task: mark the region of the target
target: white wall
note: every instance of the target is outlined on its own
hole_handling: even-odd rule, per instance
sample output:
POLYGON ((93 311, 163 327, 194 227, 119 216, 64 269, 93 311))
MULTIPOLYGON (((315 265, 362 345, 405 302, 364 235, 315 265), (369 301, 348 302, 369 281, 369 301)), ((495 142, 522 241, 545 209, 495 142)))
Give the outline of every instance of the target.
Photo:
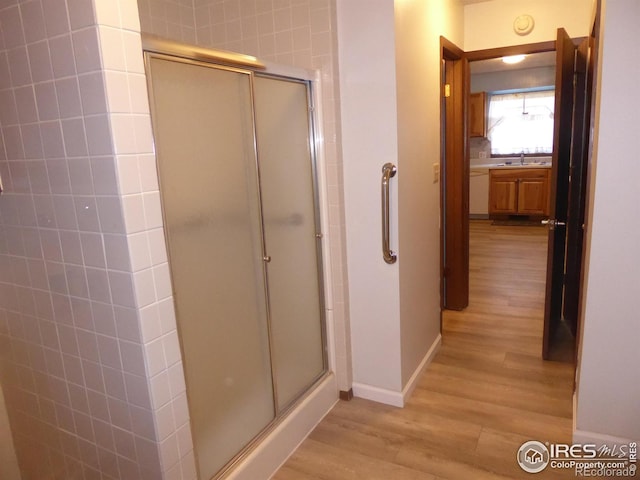
POLYGON ((354 394, 401 405, 413 376, 438 344, 440 331, 439 242, 439 183, 433 183, 432 165, 440 160, 439 63, 440 59, 439 36, 444 35, 461 46, 463 10, 459 2, 452 0, 437 2, 415 2, 384 0, 338 0, 337 5, 343 151, 345 182, 345 201, 354 383, 354 394), (380 197, 381 166, 391 161, 398 166, 398 174, 391 182, 391 248, 398 253, 398 263, 389 266, 382 260, 380 197))
POLYGON ((464 50, 469 51, 555 40, 557 27, 563 27, 572 38, 588 35, 592 0, 493 0, 493 1, 471 4, 464 7, 464 50), (513 25, 515 18, 523 14, 529 14, 534 18, 535 26, 533 30, 529 35, 523 36, 517 35, 513 30, 513 25))
POLYGON ((457 1, 417 2, 395 1, 398 155, 400 304, 402 377, 403 389, 433 344, 440 339, 440 241, 439 228, 440 206, 440 183, 433 183, 433 163, 440 163, 440 35, 462 47, 463 38, 463 8, 457 1))
POLYGON ((596 439, 603 435, 640 441, 640 368, 640 333, 637 302, 640 291, 640 253, 640 222, 638 194, 640 187, 640 164, 637 153, 637 136, 640 131, 640 121, 637 113, 640 108, 640 91, 637 83, 640 76, 640 50, 630 47, 640 45, 640 3, 635 0, 606 0, 602 20, 599 79, 596 96, 596 118, 587 226, 585 276, 583 311, 583 329, 577 389, 577 409, 575 413, 576 439, 596 439))
MULTIPOLYGON (((388 265, 382 260, 381 243, 380 183, 382 165, 387 162, 397 163, 397 121, 393 9, 393 0, 337 0, 337 16, 340 82, 340 93, 344 174, 345 208, 353 368, 353 378, 356 383, 398 392, 401 388, 398 264, 388 265)), ((398 198, 396 177, 392 182, 391 209, 391 230, 397 233, 397 214, 398 198)), ((391 247, 397 249, 398 241, 397 234, 392 234, 391 247)), ((354 391, 358 394, 358 387, 354 384, 354 391)))

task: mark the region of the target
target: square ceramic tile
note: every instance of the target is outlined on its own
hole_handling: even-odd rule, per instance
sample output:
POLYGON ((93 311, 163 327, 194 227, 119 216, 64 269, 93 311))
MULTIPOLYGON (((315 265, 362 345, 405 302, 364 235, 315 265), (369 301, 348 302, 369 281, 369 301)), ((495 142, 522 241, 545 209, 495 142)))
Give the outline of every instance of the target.
POLYGON ((13 87, 17 87, 27 85, 32 83, 28 58, 26 47, 22 46, 8 51, 8 57, 9 70, 11 78, 11 83, 13 87))
POLYGON ((90 331, 94 330, 91 308, 91 304, 88 299, 72 298, 71 301, 71 305, 73 320, 75 327, 90 331))
MULTIPOLYGON (((68 114, 73 108, 73 102, 68 105, 64 105, 65 109, 61 112, 59 108, 59 98, 56 94, 56 90, 54 82, 47 82, 34 85, 35 101, 37 108, 38 117, 40 121, 56 120, 60 117, 62 113, 68 114)), ((72 99, 67 99, 71 102, 72 102, 72 99)), ((65 118, 67 114, 62 117, 65 118)))
POLYGON ((174 433, 176 428, 175 422, 173 416, 173 411, 171 402, 167 404, 155 411, 155 419, 157 436, 159 441, 166 439, 170 435, 174 433))
POLYGON ((73 32, 72 37, 75 62, 78 73, 86 73, 101 70, 101 54, 100 43, 98 35, 98 29, 94 27, 91 27, 73 32))
POLYGON ((38 121, 38 111, 36 107, 36 103, 34 90, 32 86, 27 86, 18 88, 14 91, 18 116, 20 123, 32 123, 38 121))
POLYGON ((113 301, 115 305, 127 307, 136 307, 136 293, 134 290, 132 281, 133 281, 131 274, 122 272, 110 271, 109 276, 113 301))
POLYGON ((105 390, 108 396, 124 401, 126 401, 126 391, 123 374, 120 369, 115 369, 104 366, 102 366, 102 372, 104 380, 105 390))
POLYGON ((55 82, 55 86, 57 95, 57 102, 59 114, 61 118, 68 118, 82 116, 82 108, 80 99, 80 95, 77 78, 73 77, 67 77, 69 78, 60 79, 55 82))
POLYGON ((146 269, 133 274, 134 280, 135 290, 136 306, 140 307, 144 307, 156 301, 156 297, 153 278, 153 273, 151 269, 146 269))
POLYGON ((95 232, 100 231, 100 227, 97 206, 95 198, 90 196, 75 196, 74 200, 76 215, 78 223, 78 229, 83 232, 95 232))
POLYGON ((118 191, 117 181, 115 171, 115 165, 114 158, 110 156, 97 156, 90 159, 94 190, 97 195, 116 195, 118 191))
POLYGON ((105 84, 103 77, 103 72, 99 71, 78 76, 80 94, 84 115, 102 114, 107 112, 105 84))
POLYGON ((174 433, 162 441, 160 445, 160 449, 161 461, 164 469, 167 470, 173 466, 178 462, 179 458, 177 438, 174 433))
POLYGON ((125 51, 124 50, 123 38, 124 32, 118 28, 116 28, 105 26, 98 27, 102 58, 102 67, 106 70, 126 71, 125 51))
POLYGON ((110 398, 108 399, 110 415, 112 424, 126 430, 131 430, 131 422, 129 406, 127 405, 126 401, 115 399, 110 398))
POLYGON ((147 192, 156 191, 159 189, 158 180, 158 176, 156 164, 156 159, 155 155, 149 154, 139 155, 139 169, 142 192, 147 192))
POLYGON ((119 341, 122 364, 124 372, 140 376, 145 376, 145 364, 143 354, 143 347, 139 343, 135 343, 121 340, 119 341))
POLYGON ((92 174, 89 159, 85 157, 80 157, 78 158, 70 158, 68 161, 68 166, 71 185, 72 193, 78 195, 94 195, 92 174))
POLYGON ((121 340, 126 340, 140 344, 142 339, 141 338, 140 327, 137 309, 117 306, 114 308, 116 328, 117 337, 121 340))
POLYGON ((84 127, 83 119, 76 118, 61 121, 62 125, 64 143, 66 152, 68 157, 80 157, 87 156, 88 152, 84 127))
POLYGON ((137 155, 118 155, 117 160, 119 191, 122 195, 141 193, 142 189, 140 179, 139 167, 138 166, 139 160, 137 155))
POLYGON ((129 73, 140 74, 145 74, 141 40, 139 32, 133 32, 123 31, 122 38, 123 38, 126 67, 126 69, 129 73))
POLYGON ((133 117, 136 146, 136 152, 141 153, 152 153, 154 150, 154 143, 151 124, 151 120, 149 115, 134 115, 133 117))
POLYGON ((97 198, 97 202, 101 231, 105 233, 124 233, 125 230, 121 204, 119 198, 114 196, 103 196, 97 198))
POLYGON ((111 123, 115 153, 120 154, 134 154, 138 152, 136 144, 136 134, 134 120, 132 116, 127 114, 113 114, 111 117, 111 123))
POLYGON ((69 17, 72 30, 77 30, 89 26, 94 25, 95 22, 94 17, 94 9, 92 0, 67 0, 67 2, 69 13, 69 17))
POLYGON ((159 228, 163 226, 163 221, 160 197, 159 192, 151 192, 143 194, 144 206, 144 215, 147 229, 159 228))
POLYGON ((145 219, 145 205, 143 202, 143 195, 138 194, 123 196, 123 209, 126 228, 127 233, 134 233, 144 231, 147 227, 145 219))
POLYGON ((126 73, 108 70, 104 72, 105 76, 108 101, 109 112, 114 113, 127 113, 131 111, 131 105, 129 99, 129 82, 126 73))
POLYGON ((172 287, 170 273, 168 263, 164 263, 153 267, 153 274, 155 289, 155 295, 156 299, 160 300, 168 298, 172 296, 172 287))
POLYGON ((130 270, 129 249, 126 236, 121 234, 120 235, 106 234, 104 236, 104 243, 106 259, 108 268, 112 270, 117 270, 125 272, 131 271, 130 270))
POLYGON ((60 236, 60 241, 62 249, 64 262, 68 264, 82 265, 82 254, 80 236, 77 231, 66 231, 64 230, 59 232, 60 236))
POLYGON ((158 304, 152 304, 140 310, 140 317, 141 339, 145 345, 159 337, 162 333, 159 315, 158 314, 158 304))
MULTIPOLYGON (((22 144, 25 159, 30 160, 38 160, 44 157, 44 150, 42 144, 42 138, 40 135, 40 126, 37 124, 32 124, 28 125, 22 125, 20 128, 20 135, 22 138, 22 144)), ((49 193, 49 186, 45 176, 46 185, 42 184, 37 186, 40 190, 33 193, 49 193)), ((41 162, 32 162, 36 164, 41 162)))
POLYGON ((133 234, 128 236, 128 247, 130 254, 132 271, 135 272, 145 269, 150 268, 152 265, 147 235, 144 231, 143 233, 133 234))
POLYGON ((152 405, 156 410, 171 401, 171 395, 167 372, 165 370, 150 379, 152 405))
POLYGON ((128 402, 133 405, 147 409, 151 408, 151 403, 148 384, 147 383, 147 379, 143 376, 136 375, 129 373, 124 373, 125 382, 128 402))
POLYGON ((20 5, 20 9, 26 42, 30 43, 45 39, 47 35, 46 30, 42 5, 40 1, 32 1, 30 2, 22 2, 20 5))
POLYGON ((12 125, 18 123, 18 114, 14 92, 12 89, 7 89, 9 90, 0 91, 0 102, 2 102, 3 107, 0 111, 0 120, 3 125, 12 125))
POLYGON ((86 271, 89 293, 89 298, 96 301, 107 302, 111 302, 111 295, 107 273, 105 270, 93 268, 87 268, 86 271))
POLYGON ((72 196, 54 196, 52 197, 56 218, 56 223, 59 228, 71 230, 78 230, 78 225, 72 196))
POLYGON ((53 79, 53 73, 50 54, 49 51, 48 42, 44 41, 36 43, 27 46, 32 77, 34 82, 40 82, 53 79))
MULTIPOLYGON (((25 159, 34 160, 42 159, 44 156, 43 146, 40 131, 39 124, 30 124, 28 125, 22 125, 20 128, 23 144, 23 148, 25 159)), ((39 191, 33 193, 49 193, 49 189, 48 182, 45 175, 44 179, 46 183, 38 185, 39 191)), ((38 164, 42 163, 43 167, 44 166, 43 162, 37 162, 38 164)))
POLYGON ((93 156, 110 155, 113 153, 112 136, 108 115, 93 115, 84 117, 84 122, 86 130, 86 135, 89 154, 93 156))
POLYGON ((110 0, 94 0, 96 22, 100 25, 115 27, 120 27, 120 15, 118 1, 110 0))
POLYGON ((17 5, 0 10, 0 23, 2 26, 2 35, 4 42, 4 47, 8 49, 25 44, 25 38, 19 9, 17 5))
POLYGON ((120 0, 119 4, 120 6, 120 12, 121 28, 135 32, 140 32, 140 16, 138 12, 138 6, 137 2, 130 0, 120 0))
POLYGON ((102 237, 100 234, 92 233, 81 233, 80 235, 82 250, 83 262, 85 266, 104 268, 105 266, 105 258, 104 247, 102 237))
MULTIPOLYGON (((58 37, 49 39, 49 47, 53 71, 55 78, 61 78, 75 75, 76 71, 76 66, 74 58, 74 50, 71 35, 65 35, 58 37)), ((80 63, 83 68, 95 69, 91 61, 87 59, 80 63)), ((84 38, 79 38, 78 43, 82 42, 84 38)), ((79 43, 78 49, 82 48, 79 43)), ((93 42, 95 46, 95 39, 93 42)))
POLYGON ((116 337, 115 317, 113 307, 111 304, 96 302, 91 302, 91 308, 94 327, 94 332, 111 337, 116 337))
MULTIPOLYGON (((61 124, 57 121, 40 123, 40 131, 43 145, 44 155, 45 159, 59 159, 64 156, 64 144, 61 124)), ((51 193, 69 193, 70 191, 68 172, 65 173, 62 169, 56 168, 64 165, 59 161, 55 162, 47 161, 47 167, 49 175, 51 193)))
POLYGON ((53 37, 67 32, 71 29, 68 20, 68 14, 65 0, 47 0, 43 2, 46 30, 49 37, 53 37))
POLYGON ((164 231, 161 227, 156 229, 150 230, 147 233, 149 245, 151 265, 157 265, 161 263, 167 262, 167 252, 164 231))

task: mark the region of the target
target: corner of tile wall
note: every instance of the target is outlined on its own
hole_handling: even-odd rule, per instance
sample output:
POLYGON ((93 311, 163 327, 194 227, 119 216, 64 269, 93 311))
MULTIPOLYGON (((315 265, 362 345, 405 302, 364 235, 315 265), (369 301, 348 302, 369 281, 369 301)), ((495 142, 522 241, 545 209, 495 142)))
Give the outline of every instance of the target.
POLYGON ((0 271, 6 273, 0 277, 0 374, 19 462, 26 478, 41 478, 51 474, 67 478, 196 478, 181 365, 168 274, 140 40, 136 0, 17 0, 0 3, 0 169, 6 190, 0 199, 0 271), (162 369, 151 377, 147 346, 158 341, 162 348, 162 369), (135 280, 149 278, 152 288, 142 292, 135 280))

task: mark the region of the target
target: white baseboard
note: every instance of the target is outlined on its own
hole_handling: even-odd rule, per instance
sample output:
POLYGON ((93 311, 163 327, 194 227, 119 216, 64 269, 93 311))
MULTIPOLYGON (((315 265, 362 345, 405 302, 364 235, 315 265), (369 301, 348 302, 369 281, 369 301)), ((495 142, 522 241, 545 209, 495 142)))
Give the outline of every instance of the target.
POLYGON ((323 380, 256 448, 237 466, 231 472, 225 479, 230 480, 267 480, 274 474, 297 448, 338 401, 338 391, 335 374, 331 373, 328 377, 323 380))
POLYGON ((402 392, 403 404, 406 402, 416 387, 420 376, 431 362, 439 350, 442 343, 442 338, 440 333, 438 335, 414 372, 410 378, 402 392))
POLYGON ((397 407, 404 407, 404 402, 403 397, 401 392, 385 389, 371 385, 354 382, 352 386, 354 398, 355 397, 361 398, 397 407))
POLYGON ((439 334, 412 375, 404 388, 401 392, 385 389, 370 385, 353 382, 353 392, 354 396, 381 403, 402 408, 415 388, 421 374, 431 361, 437 352, 441 344, 442 338, 439 334))

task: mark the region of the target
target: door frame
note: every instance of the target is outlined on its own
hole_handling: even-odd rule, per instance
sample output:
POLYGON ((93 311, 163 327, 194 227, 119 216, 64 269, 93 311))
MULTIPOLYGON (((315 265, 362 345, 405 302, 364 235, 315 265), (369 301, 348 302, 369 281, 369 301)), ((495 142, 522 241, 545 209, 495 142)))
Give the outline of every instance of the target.
POLYGON ((441 63, 441 89, 440 116, 441 120, 440 191, 441 200, 440 235, 441 262, 440 269, 441 309, 462 310, 468 306, 469 292, 469 177, 468 124, 467 117, 469 84, 468 63, 464 51, 441 35, 440 39, 441 63))

